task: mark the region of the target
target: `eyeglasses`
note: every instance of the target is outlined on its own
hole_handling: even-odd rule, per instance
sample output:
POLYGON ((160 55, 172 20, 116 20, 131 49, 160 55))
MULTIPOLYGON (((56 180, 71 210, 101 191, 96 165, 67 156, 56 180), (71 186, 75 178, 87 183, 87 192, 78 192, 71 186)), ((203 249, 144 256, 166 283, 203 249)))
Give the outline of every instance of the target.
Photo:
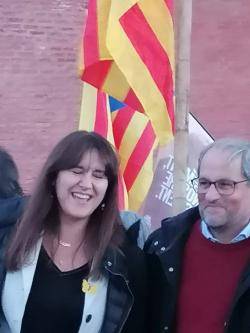
POLYGON ((218 193, 223 196, 231 195, 234 193, 236 184, 237 184, 249 181, 250 180, 246 179, 241 181, 236 181, 228 180, 224 179, 213 182, 210 181, 206 179, 197 177, 199 178, 192 179, 191 182, 194 189, 198 194, 206 194, 212 184, 214 185, 218 193))

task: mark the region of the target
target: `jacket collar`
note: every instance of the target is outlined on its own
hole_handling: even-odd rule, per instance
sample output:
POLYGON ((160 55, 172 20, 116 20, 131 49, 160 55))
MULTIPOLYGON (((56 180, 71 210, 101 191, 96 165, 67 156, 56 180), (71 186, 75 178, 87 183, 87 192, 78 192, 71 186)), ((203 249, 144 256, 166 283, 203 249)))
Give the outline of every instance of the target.
POLYGON ((121 275, 125 280, 128 278, 127 261, 126 257, 122 249, 120 248, 116 249, 112 248, 109 248, 106 253, 104 257, 103 264, 104 269, 112 274, 117 275, 121 275))
POLYGON ((182 258, 185 245, 190 232, 192 227, 196 221, 200 219, 199 210, 197 206, 186 211, 174 217, 168 218, 162 221, 161 238, 153 240, 152 246, 154 247, 153 252, 156 253, 160 260, 164 269, 167 278, 169 282, 175 290, 179 282, 181 271, 182 258))
POLYGON ((186 238, 189 234, 192 227, 196 221, 200 219, 200 216, 198 206, 195 207, 190 209, 189 209, 174 217, 167 218, 162 221, 162 236, 161 249, 164 244, 166 248, 164 252, 169 250, 174 246, 176 242, 183 241, 183 238, 186 238))
MULTIPOLYGON (((161 234, 162 238, 157 247, 155 245, 155 252, 158 256, 161 262, 165 272, 167 278, 169 282, 172 286, 172 290, 178 290, 178 286, 180 279, 182 259, 184 248, 191 229, 195 222, 199 220, 200 218, 198 206, 186 211, 182 213, 175 217, 169 218, 162 221, 162 230, 161 234)), ((234 300, 231 311, 232 311, 235 305, 238 301, 241 296, 250 288, 250 257, 249 262, 245 270, 242 275, 241 279, 239 283, 236 291, 234 300)), ((174 296, 177 297, 177 294, 174 296)))
POLYGON ((26 304, 31 287, 36 266, 39 253, 41 248, 42 238, 41 238, 33 250, 30 254, 27 261, 28 264, 23 266, 20 270, 13 272, 7 272, 5 279, 4 287, 2 293, 2 307, 6 318, 11 330, 11 332, 15 333, 20 332, 21 328, 22 319, 25 309, 26 304), (15 303, 13 304, 13 299, 15 299, 15 303))

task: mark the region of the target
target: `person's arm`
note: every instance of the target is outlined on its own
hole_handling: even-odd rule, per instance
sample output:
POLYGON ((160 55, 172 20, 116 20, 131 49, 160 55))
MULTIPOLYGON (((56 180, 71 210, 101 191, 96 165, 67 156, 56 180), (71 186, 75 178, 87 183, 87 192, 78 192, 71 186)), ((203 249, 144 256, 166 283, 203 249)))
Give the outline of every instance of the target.
POLYGON ((15 197, 4 199, 0 199, 0 228, 4 228, 11 225, 15 224, 17 220, 21 217, 25 207, 27 203, 27 197, 25 197, 15 196, 15 197))
POLYGON ((120 214, 123 224, 123 225, 127 232, 126 232, 128 237, 133 244, 135 244, 142 249, 143 249, 145 243, 150 233, 151 229, 151 224, 150 217, 146 216, 141 216, 134 212, 130 211, 121 211, 120 214))

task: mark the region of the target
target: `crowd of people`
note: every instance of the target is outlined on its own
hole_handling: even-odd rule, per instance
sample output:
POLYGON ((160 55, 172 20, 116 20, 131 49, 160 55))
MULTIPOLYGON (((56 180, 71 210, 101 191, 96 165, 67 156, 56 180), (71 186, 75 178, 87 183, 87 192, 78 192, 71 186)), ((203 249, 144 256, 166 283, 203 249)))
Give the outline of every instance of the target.
POLYGON ((29 196, 24 195, 19 180, 17 167, 11 155, 4 149, 0 148, 0 333, 164 333, 250 333, 250 203, 250 142, 237 139, 218 139, 202 151, 198 163, 198 177, 192 180, 192 184, 198 195, 198 206, 187 210, 177 216, 164 218, 159 229, 150 234, 147 240, 147 227, 143 218, 131 212, 120 213, 117 205, 118 181, 118 159, 115 151, 106 139, 93 132, 76 131, 63 138, 50 153, 29 196))

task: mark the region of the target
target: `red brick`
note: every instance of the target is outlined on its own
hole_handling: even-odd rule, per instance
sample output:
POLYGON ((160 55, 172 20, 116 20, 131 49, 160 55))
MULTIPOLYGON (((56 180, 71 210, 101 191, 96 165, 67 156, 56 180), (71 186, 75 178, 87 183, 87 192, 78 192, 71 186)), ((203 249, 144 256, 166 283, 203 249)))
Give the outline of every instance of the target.
MULTIPOLYGON (((43 162, 54 144, 64 135, 77 128, 81 95, 81 83, 77 76, 78 60, 78 51, 80 43, 86 4, 83 0, 40 1, 26 0, 2 0, 0 7, 0 66, 1 70, 0 91, 0 144, 6 147, 14 156, 20 169, 22 183, 26 189, 30 190, 43 162)), ((191 83, 191 110, 215 137, 226 135, 239 135, 250 139, 249 123, 250 119, 250 96, 249 92, 250 80, 249 56, 250 50, 250 38, 248 33, 250 25, 250 0, 213 0, 209 1, 193 0, 193 25, 191 83)))
POLYGON ((79 0, 63 1, 52 4, 50 0, 45 0, 41 2, 12 0, 10 4, 8 0, 2 0, 0 10, 0 29, 3 33, 0 37, 1 48, 0 57, 1 74, 0 87, 0 145, 5 146, 13 155, 20 169, 22 183, 25 189, 29 191, 48 153, 56 142, 64 135, 77 128, 81 93, 81 83, 77 76, 77 66, 78 56, 77 51, 81 38, 82 28, 85 11, 84 2, 79 0), (64 62, 59 62, 55 53, 59 53, 64 62))

